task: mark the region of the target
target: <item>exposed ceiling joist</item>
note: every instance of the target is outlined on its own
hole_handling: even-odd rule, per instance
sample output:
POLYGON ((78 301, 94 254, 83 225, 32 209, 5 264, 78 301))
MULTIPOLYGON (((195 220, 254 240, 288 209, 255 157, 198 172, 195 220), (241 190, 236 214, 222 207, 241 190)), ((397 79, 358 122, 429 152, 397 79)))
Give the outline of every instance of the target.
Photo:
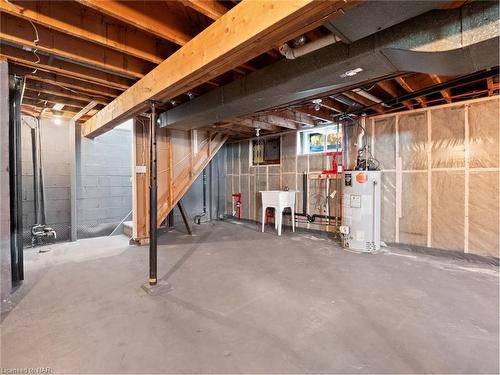
MULTIPOLYGON (((44 103, 50 103, 50 106, 53 106, 54 104, 58 104, 58 102, 54 100, 50 100, 45 98, 34 97, 26 95, 23 98, 23 103, 29 104, 41 107, 41 108, 45 107, 41 104, 44 103)), ((65 104, 64 108, 65 110, 70 109, 73 111, 78 112, 82 107, 83 109, 84 105, 65 104)))
MULTIPOLYGON (((451 94, 449 89, 445 89, 447 90, 441 90, 440 92, 443 97, 446 101, 447 103, 451 103, 451 94)), ((432 81, 436 84, 444 83, 441 77, 435 74, 431 74, 430 77, 432 81)))
POLYGON ((217 1, 215 0, 181 0, 184 5, 189 7, 206 16, 213 20, 217 20, 219 18, 229 10, 226 7, 217 1))
POLYGON ((0 39, 14 44, 55 55, 75 62, 92 66, 111 73, 134 79, 141 78, 150 70, 155 67, 149 63, 97 45, 90 45, 86 42, 80 39, 40 26, 37 27, 38 42, 35 39, 34 30, 28 21, 25 21, 9 15, 2 13, 0 17, 1 24, 0 39))
POLYGON ((80 3, 84 5, 116 19, 176 44, 182 46, 188 42, 193 36, 189 34, 190 28, 188 21, 179 15, 167 9, 161 9, 168 4, 161 2, 148 3, 146 2, 122 2, 115 0, 108 0, 104 1, 94 0, 76 0, 80 3))
MULTIPOLYGON (((27 83, 26 89, 57 97, 74 100, 77 100, 87 102, 92 101, 92 98, 68 91, 61 88, 51 86, 47 84, 41 85, 34 82, 28 80, 28 85, 27 83)), ((104 100, 100 98, 93 99, 98 104, 107 105, 109 102, 109 100, 104 100)))
POLYGON ((31 67, 31 68, 54 73, 75 79, 81 80, 85 82, 91 82, 95 84, 123 91, 127 89, 132 84, 130 80, 77 64, 71 63, 67 61, 54 58, 38 53, 39 62, 36 62, 36 57, 33 52, 27 51, 7 45, 2 44, 0 55, 9 61, 19 65, 31 67))
POLYGON ((265 114, 255 117, 256 120, 274 125, 282 128, 293 129, 298 129, 297 124, 286 118, 278 116, 280 115, 268 114, 265 114))
POLYGON ((146 109, 148 99, 164 100, 174 97, 259 55, 267 50, 269 46, 279 44, 304 32, 319 26, 328 18, 337 13, 338 8, 346 9, 349 5, 342 1, 320 2, 309 0, 244 2, 239 4, 195 37, 191 41, 153 70, 97 114, 85 124, 83 132, 85 136, 95 136, 110 129, 121 121, 146 109), (248 14, 259 14, 260 16, 252 19, 252 23, 248 22, 248 14), (200 54, 201 49, 206 53, 200 54), (219 42, 223 39, 224 43, 219 42))
POLYGON ((285 110, 277 112, 276 111, 276 115, 281 117, 289 121, 290 122, 295 123, 301 125, 311 126, 315 126, 315 123, 313 119, 309 116, 300 112, 298 112, 291 110, 285 110))
MULTIPOLYGON (((164 60, 158 50, 158 42, 145 33, 137 30, 131 30, 116 23, 106 22, 100 14, 92 12, 82 12, 79 5, 65 1, 64 6, 59 6, 47 1, 36 1, 36 8, 29 8, 30 3, 12 3, 5 0, 0 0, 0 7, 1 11, 46 27, 90 42, 95 43, 138 58, 158 64, 164 60)), ((175 51, 164 46, 165 52, 169 54, 175 51)))
POLYGON ((384 113, 384 109, 382 105, 376 103, 369 99, 368 99, 361 95, 352 91, 348 91, 341 94, 356 102, 362 105, 362 106, 369 107, 378 113, 384 113))
POLYGON ((253 129, 260 129, 275 132, 282 130, 279 126, 271 124, 267 122, 257 119, 245 119, 235 118, 237 119, 232 119, 231 122, 237 123, 253 129))
POLYGON ((69 92, 76 93, 80 93, 90 95, 94 98, 99 96, 103 99, 116 97, 120 93, 115 93, 112 89, 108 89, 88 83, 71 79, 66 77, 41 71, 37 71, 35 74, 31 74, 32 70, 26 72, 26 68, 15 66, 15 68, 23 68, 14 70, 24 72, 24 74, 20 73, 30 80, 60 87, 69 92))
POLYGON ((308 115, 321 121, 323 121, 327 122, 332 121, 333 117, 333 115, 328 109, 322 108, 321 107, 317 110, 309 106, 301 106, 299 107, 294 107, 293 109, 294 111, 303 113, 308 115))
MULTIPOLYGON (((383 81, 377 82, 377 86, 379 87, 385 92, 391 96, 397 98, 399 95, 397 84, 394 81, 390 80, 385 80, 383 81)), ((406 100, 402 102, 409 110, 413 109, 413 105, 410 100, 406 100)))
MULTIPOLYGON (((397 77, 396 80, 398 83, 406 92, 411 93, 415 92, 416 90, 409 84, 405 78, 401 77, 397 77)), ((424 98, 421 97, 415 98, 422 107, 426 107, 426 103, 424 98)))
POLYGON ((347 111, 348 107, 334 98, 323 98, 319 104, 322 107, 341 114, 341 113, 345 113, 347 111))
POLYGON ((489 77, 490 78, 487 78, 488 96, 492 96, 494 93, 494 92, 499 90, 500 86, 499 82, 497 80, 496 84, 493 79, 493 77, 489 77))

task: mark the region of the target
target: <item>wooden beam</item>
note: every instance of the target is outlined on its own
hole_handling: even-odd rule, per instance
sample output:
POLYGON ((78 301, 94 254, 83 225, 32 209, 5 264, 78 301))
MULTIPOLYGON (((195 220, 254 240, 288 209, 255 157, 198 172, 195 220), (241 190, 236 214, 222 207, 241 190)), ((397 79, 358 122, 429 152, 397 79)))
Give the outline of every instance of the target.
POLYGON ((487 78, 488 96, 492 96, 493 95, 495 91, 499 90, 500 85, 499 82, 494 83, 493 77, 489 77, 487 78))
POLYGON ((279 111, 272 114, 288 121, 285 124, 292 122, 289 126, 284 126, 292 129, 297 129, 297 125, 315 126, 314 120, 309 116, 300 112, 296 112, 290 109, 279 111))
POLYGON ((77 93, 81 93, 89 95, 92 95, 93 98, 100 97, 108 101, 107 98, 113 98, 119 95, 119 94, 112 91, 107 91, 103 88, 90 84, 70 79, 66 77, 56 75, 56 74, 47 73, 39 70, 36 74, 31 74, 31 69, 28 74, 25 74, 25 77, 30 80, 47 84, 52 85, 58 86, 63 88, 70 92, 77 93))
POLYGON ((333 114, 328 109, 320 107, 317 111, 313 108, 309 106, 303 106, 299 107, 294 107, 293 109, 294 111, 303 113, 308 115, 321 121, 328 122, 332 121, 333 119, 333 114))
MULTIPOLYGON (((184 5, 193 9, 202 14, 215 21, 226 13, 230 9, 228 9, 216 0, 181 0, 184 5)), ((270 55, 273 59, 282 58, 282 56, 279 52, 272 50, 265 52, 270 55)), ((251 65, 247 63, 241 66, 248 69, 251 65)))
POLYGON ((204 15, 213 20, 216 20, 226 13, 228 9, 216 0, 181 0, 184 5, 189 7, 204 15))
POLYGON ((77 121, 79 120, 90 111, 97 105, 97 102, 93 101, 89 102, 84 108, 72 117, 71 120, 76 122, 77 121))
MULTIPOLYGON (((390 80, 384 80, 386 81, 381 81, 377 83, 377 86, 381 88, 382 90, 391 96, 391 97, 396 98, 400 96, 397 85, 394 81, 390 80)), ((413 109, 413 105, 410 100, 406 100, 402 102, 409 110, 413 109)))
POLYGON ((26 89, 58 97, 76 100, 87 102, 87 103, 93 100, 98 104, 106 105, 111 101, 102 98, 98 98, 92 99, 91 96, 85 96, 85 94, 72 92, 60 87, 54 86, 47 83, 41 84, 39 82, 28 79, 26 89))
POLYGON ((48 72, 57 73, 57 74, 76 79, 124 91, 130 86, 131 82, 130 80, 80 65, 71 63, 67 61, 54 58, 38 53, 38 57, 40 61, 36 62, 36 57, 34 53, 3 44, 0 52, 0 56, 6 58, 9 62, 13 62, 19 65, 26 66, 48 72))
POLYGON ((95 43, 138 58, 157 64, 162 62, 166 56, 174 52, 174 49, 163 46, 161 52, 156 40, 140 30, 131 30, 94 12, 84 12, 80 5, 70 2, 65 2, 63 7, 59 2, 41 1, 25 1, 15 4, 5 0, 0 0, 0 7, 1 11, 46 27, 90 42, 95 43))
POLYGON ((231 119, 227 121, 243 125, 250 128, 257 129, 267 130, 273 132, 277 132, 281 130, 280 127, 258 119, 250 118, 243 119, 239 118, 234 118, 236 119, 231 119))
POLYGON ((298 128, 297 123, 294 122, 287 118, 282 117, 277 114, 265 114, 255 117, 255 120, 277 126, 277 127, 296 130, 298 128))
POLYGON ((384 113, 384 109, 382 105, 376 103, 352 91, 346 91, 348 92, 344 92, 341 94, 356 102, 364 106, 368 107, 378 113, 384 113))
POLYGON ((308 0, 275 1, 249 1, 240 3, 203 31, 178 51, 149 73, 85 124, 83 134, 89 137, 93 137, 110 129, 121 121, 131 117, 143 110, 149 99, 164 100, 174 97, 255 57, 269 49, 269 45, 276 45, 295 37, 322 24, 327 19, 337 14, 339 8, 345 9, 351 4, 340 1, 327 2, 308 0), (257 17, 252 17, 250 22, 249 15, 261 15, 257 17))
MULTIPOLYGON (((415 89, 409 84, 405 78, 401 77, 397 77, 396 80, 401 87, 406 91, 409 93, 411 93, 415 91, 415 89)), ((424 98, 418 97, 420 98, 416 98, 417 102, 423 107, 426 107, 426 102, 424 98)))
MULTIPOLYGON (((90 99, 92 98, 81 96, 75 95, 71 95, 61 90, 53 90, 42 88, 36 86, 34 87, 31 85, 26 85, 25 90, 28 90, 34 93, 46 95, 53 97, 57 99, 62 103, 69 100, 74 101, 87 103, 94 100, 90 99)), ((106 105, 107 102, 102 101, 102 99, 95 99, 96 103, 102 105, 106 105)))
POLYGON ((322 98, 322 102, 320 104, 321 107, 325 108, 338 113, 340 114, 344 113, 349 109, 347 108, 349 107, 333 98, 322 98))
POLYGON ((188 42, 192 37, 190 34, 191 28, 186 19, 168 9, 158 9, 166 3, 154 2, 155 3, 138 2, 122 2, 115 0, 108 0, 104 1, 94 0, 76 0, 80 3, 84 5, 116 19, 176 44, 182 46, 188 42))
MULTIPOLYGON (((42 108, 49 107, 51 107, 59 102, 52 100, 41 99, 43 98, 32 97, 25 95, 23 98, 23 104, 28 104, 36 106, 42 108), (41 103, 48 103, 51 105, 49 106, 41 105, 41 103)), ((84 106, 85 105, 77 105, 79 106, 71 105, 66 105, 65 104, 64 109, 71 109, 71 111, 76 112, 80 111, 84 106)))
MULTIPOLYGON (((441 94, 446 101, 447 103, 451 103, 451 96, 450 91, 449 89, 445 89, 440 91, 441 94)), ((435 74, 431 74, 430 77, 432 81, 436 84, 439 84, 443 82, 442 78, 439 76, 435 74)))
POLYGON ((78 63, 90 65, 109 72, 131 78, 141 78, 155 66, 145 61, 102 47, 98 45, 90 45, 86 41, 40 26, 36 28, 39 41, 35 42, 35 35, 33 27, 28 21, 3 13, 0 14, 0 39, 15 44, 28 47, 64 58, 78 63))

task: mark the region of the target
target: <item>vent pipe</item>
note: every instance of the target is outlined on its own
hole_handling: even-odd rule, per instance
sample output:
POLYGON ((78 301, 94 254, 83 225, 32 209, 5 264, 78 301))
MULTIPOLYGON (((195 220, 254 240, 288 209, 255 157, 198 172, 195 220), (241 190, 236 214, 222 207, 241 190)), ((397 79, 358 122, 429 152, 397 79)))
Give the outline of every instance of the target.
POLYGON ((299 47, 295 48, 290 47, 287 43, 283 44, 279 49, 280 53, 288 59, 295 59, 299 57, 315 51, 319 49, 327 46, 342 40, 334 34, 330 34, 312 42, 299 47))

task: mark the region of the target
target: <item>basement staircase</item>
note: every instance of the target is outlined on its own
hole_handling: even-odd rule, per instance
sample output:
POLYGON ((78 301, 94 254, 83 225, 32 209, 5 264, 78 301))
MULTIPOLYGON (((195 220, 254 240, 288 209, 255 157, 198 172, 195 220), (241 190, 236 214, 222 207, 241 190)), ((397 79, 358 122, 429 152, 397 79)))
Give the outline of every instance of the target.
MULTIPOLYGON (((157 219, 158 227, 164 221, 170 212, 177 204, 200 174, 228 139, 227 135, 205 131, 191 130, 187 131, 164 128, 158 128, 157 133, 157 153, 158 213, 157 219)), ((149 119, 136 118, 134 122, 133 164, 135 168, 133 179, 133 212, 132 239, 136 242, 141 244, 149 242, 149 119)))

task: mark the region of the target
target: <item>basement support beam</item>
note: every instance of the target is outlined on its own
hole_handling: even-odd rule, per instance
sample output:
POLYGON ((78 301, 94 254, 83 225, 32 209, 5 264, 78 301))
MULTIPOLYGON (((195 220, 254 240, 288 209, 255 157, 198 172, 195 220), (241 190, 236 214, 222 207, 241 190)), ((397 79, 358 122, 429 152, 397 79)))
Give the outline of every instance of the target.
MULTIPOLYGON (((167 100, 244 63, 268 50, 270 45, 276 45, 297 36, 322 24, 327 19, 336 14, 341 6, 345 11, 351 3, 341 1, 328 2, 308 0, 279 1, 254 1, 242 2, 200 33, 178 51, 149 73, 106 107, 84 125, 84 136, 94 137, 114 127, 121 121, 131 117, 145 109, 145 102, 150 99, 159 100, 167 100), (249 14, 261 16, 249 20, 249 14), (215 47, 207 49, 207 44, 215 47), (204 50, 205 54, 200 54, 199 50, 204 50), (224 43, 219 43, 222 38, 224 43)), ((108 4, 108 2, 99 2, 99 4, 108 4)))

